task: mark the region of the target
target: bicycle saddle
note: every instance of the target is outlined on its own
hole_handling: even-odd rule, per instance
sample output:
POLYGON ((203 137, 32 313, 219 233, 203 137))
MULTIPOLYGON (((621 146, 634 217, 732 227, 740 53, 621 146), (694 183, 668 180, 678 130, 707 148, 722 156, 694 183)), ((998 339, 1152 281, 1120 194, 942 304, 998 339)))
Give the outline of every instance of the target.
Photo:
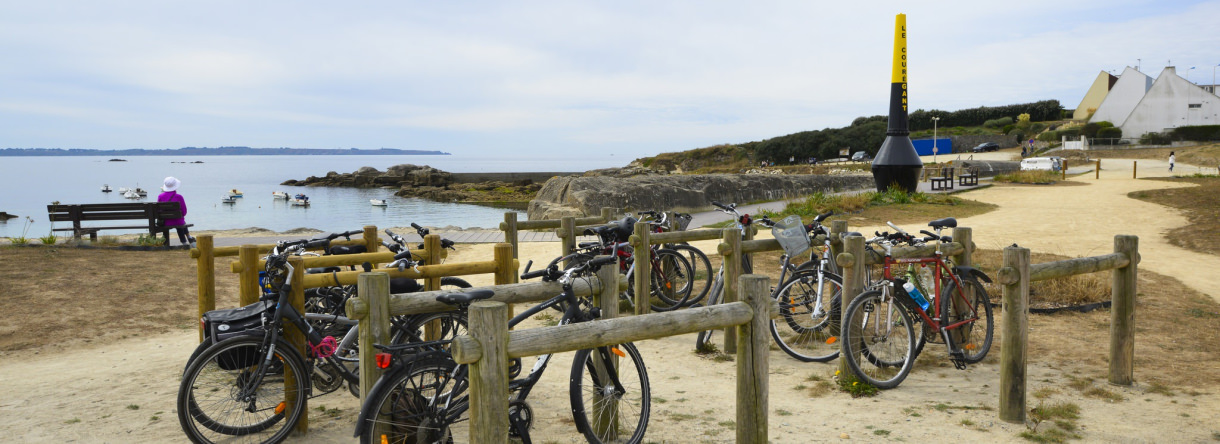
POLYGON ((483 290, 472 290, 467 292, 457 293, 446 293, 436 297, 436 301, 451 305, 466 305, 476 301, 491 298, 494 294, 494 290, 481 289, 483 290))
POLYGON ((934 228, 934 229, 951 228, 957 227, 957 223, 956 219, 952 217, 945 218, 931 221, 928 225, 934 228))

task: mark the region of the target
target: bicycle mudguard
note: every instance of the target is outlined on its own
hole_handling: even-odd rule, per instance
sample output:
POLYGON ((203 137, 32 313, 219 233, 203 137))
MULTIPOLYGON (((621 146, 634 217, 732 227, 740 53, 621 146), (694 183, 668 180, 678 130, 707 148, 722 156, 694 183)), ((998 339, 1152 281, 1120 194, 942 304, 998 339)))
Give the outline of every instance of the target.
POLYGON ((963 266, 953 266, 953 272, 959 276, 966 277, 970 277, 982 280, 983 282, 992 283, 992 279, 987 276, 984 272, 973 267, 963 266))

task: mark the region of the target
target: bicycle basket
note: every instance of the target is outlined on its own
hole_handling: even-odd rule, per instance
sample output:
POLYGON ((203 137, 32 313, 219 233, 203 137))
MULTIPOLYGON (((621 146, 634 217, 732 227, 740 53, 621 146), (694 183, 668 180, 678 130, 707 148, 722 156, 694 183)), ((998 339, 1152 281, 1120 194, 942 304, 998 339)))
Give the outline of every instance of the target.
POLYGON ((689 225, 692 219, 692 215, 685 213, 671 212, 669 219, 671 227, 671 231, 685 231, 689 225))
POLYGON ((806 229, 799 216, 795 215, 791 215, 783 219, 772 228, 772 233, 774 237, 779 243, 789 257, 795 257, 810 248, 811 242, 808 236, 806 229))

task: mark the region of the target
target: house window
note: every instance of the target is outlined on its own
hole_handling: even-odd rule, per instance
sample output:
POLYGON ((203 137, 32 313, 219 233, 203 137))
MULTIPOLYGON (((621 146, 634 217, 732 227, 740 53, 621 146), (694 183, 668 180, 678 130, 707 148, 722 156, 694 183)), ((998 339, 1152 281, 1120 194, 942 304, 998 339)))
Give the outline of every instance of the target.
POLYGON ((1201 108, 1201 104, 1188 104, 1188 108, 1192 109, 1201 108))

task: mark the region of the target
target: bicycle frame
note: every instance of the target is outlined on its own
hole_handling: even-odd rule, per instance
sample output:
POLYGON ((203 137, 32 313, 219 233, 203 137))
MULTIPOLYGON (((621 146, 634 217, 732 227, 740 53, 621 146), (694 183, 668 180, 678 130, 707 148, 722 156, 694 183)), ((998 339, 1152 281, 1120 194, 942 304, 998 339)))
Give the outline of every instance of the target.
POLYGON ((912 265, 933 266, 934 297, 940 297, 942 282, 947 282, 946 277, 955 284, 957 291, 947 297, 958 297, 971 309, 971 316, 967 319, 946 325, 941 324, 944 314, 940 312, 940 303, 931 304, 930 308, 932 312, 931 316, 915 302, 911 296, 906 295, 904 303, 928 325, 936 326, 938 330, 945 336, 947 344, 953 344, 948 339, 947 331, 977 321, 978 317, 977 311, 965 297, 962 281, 953 273, 943 273, 950 268, 944 261, 942 255, 938 249, 935 257, 927 258, 911 258, 895 259, 887 252, 884 263, 883 273, 886 290, 894 289, 895 279, 892 272, 892 265, 912 265))

